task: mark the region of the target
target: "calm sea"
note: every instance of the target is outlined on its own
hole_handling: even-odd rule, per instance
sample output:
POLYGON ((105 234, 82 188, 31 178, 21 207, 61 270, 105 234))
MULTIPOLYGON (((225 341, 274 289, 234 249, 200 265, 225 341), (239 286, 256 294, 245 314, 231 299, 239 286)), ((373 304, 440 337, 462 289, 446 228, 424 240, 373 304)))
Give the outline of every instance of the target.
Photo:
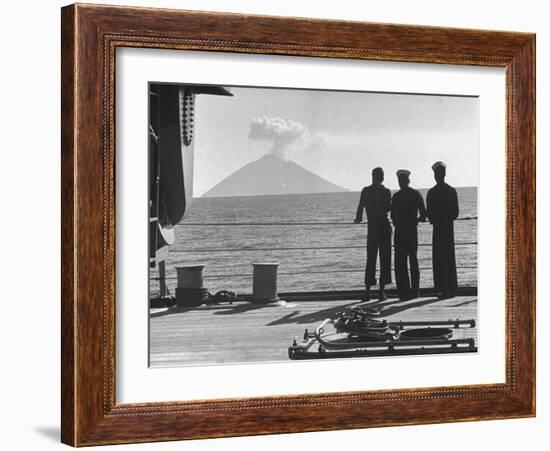
MULTIPOLYGON (((345 290, 363 288, 365 258, 366 224, 354 225, 353 221, 359 196, 358 192, 339 193, 195 199, 182 223, 175 227, 176 241, 171 247, 167 265, 167 284, 172 293, 177 285, 175 267, 196 264, 204 264, 205 286, 212 292, 225 289, 241 293, 252 293, 252 262, 279 262, 279 291, 345 290)), ((455 235, 459 286, 477 286, 477 191, 476 187, 458 188, 460 220, 455 222, 455 235)), ((431 224, 419 224, 419 263, 421 270, 421 287, 431 287, 433 283, 431 257, 431 224)), ((151 294, 158 293, 157 269, 151 271, 151 294)), ((427 190, 420 190, 425 199, 427 190)))

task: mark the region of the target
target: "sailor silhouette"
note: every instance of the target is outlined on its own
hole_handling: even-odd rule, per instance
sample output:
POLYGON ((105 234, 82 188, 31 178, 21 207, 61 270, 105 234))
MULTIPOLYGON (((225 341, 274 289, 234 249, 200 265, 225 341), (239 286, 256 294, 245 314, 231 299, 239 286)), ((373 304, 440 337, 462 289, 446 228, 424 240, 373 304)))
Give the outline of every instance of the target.
POLYGON ((361 222, 365 210, 367 219, 366 265, 365 272, 365 301, 370 300, 370 287, 376 284, 376 264, 378 253, 380 256, 380 275, 379 282, 380 286, 379 299, 383 300, 387 299, 385 295, 385 285, 391 284, 391 227, 388 216, 391 206, 391 192, 382 183, 384 179, 384 173, 382 167, 377 167, 372 170, 372 184, 363 188, 357 209, 355 220, 356 224, 361 222))
POLYGON ((392 196, 391 216, 395 231, 394 238, 395 264, 395 276, 399 299, 405 300, 419 297, 419 285, 420 275, 417 256, 418 246, 418 221, 426 222, 426 211, 423 198, 420 192, 410 187, 410 171, 401 169, 396 172, 400 189, 392 196), (409 264, 410 266, 410 278, 409 275, 409 264))
POLYGON ((434 285, 439 298, 454 297, 457 287, 457 277, 454 236, 454 222, 457 218, 459 213, 458 197, 456 190, 445 182, 446 172, 446 164, 440 161, 432 165, 436 185, 427 192, 427 215, 433 227, 432 250, 434 285))

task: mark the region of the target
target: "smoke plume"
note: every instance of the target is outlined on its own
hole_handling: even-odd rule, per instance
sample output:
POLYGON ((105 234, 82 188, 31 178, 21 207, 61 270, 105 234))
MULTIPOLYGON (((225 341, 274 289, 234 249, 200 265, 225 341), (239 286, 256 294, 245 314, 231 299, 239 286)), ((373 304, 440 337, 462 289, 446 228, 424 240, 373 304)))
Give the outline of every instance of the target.
POLYGON ((302 123, 291 120, 286 120, 279 117, 267 117, 263 116, 252 120, 250 124, 249 139, 254 140, 261 140, 273 143, 270 153, 284 159, 285 150, 287 147, 303 138, 307 131, 307 127, 302 123))

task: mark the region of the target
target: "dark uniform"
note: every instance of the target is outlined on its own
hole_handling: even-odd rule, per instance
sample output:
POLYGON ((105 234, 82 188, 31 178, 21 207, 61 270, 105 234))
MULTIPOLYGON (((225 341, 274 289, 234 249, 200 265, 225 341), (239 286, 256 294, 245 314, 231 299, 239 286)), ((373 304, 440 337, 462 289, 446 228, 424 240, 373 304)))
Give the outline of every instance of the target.
POLYGON ((391 210, 391 216, 395 229, 394 241, 395 255, 395 275, 397 288, 400 298, 405 298, 412 294, 416 296, 419 290, 419 282, 420 276, 417 256, 418 244, 418 232, 417 228, 418 220, 425 221, 426 215, 426 211, 422 195, 416 190, 409 187, 402 189, 393 195, 391 210), (409 280, 408 260, 410 264, 410 278, 409 280))
POLYGON ((391 226, 387 215, 391 207, 391 191, 381 184, 367 186, 362 190, 359 204, 357 209, 355 221, 360 223, 365 209, 368 223, 367 232, 367 241, 366 248, 367 254, 365 274, 365 285, 371 286, 376 284, 376 262, 378 253, 380 253, 380 285, 391 284, 391 226))
POLYGON ((458 199, 456 190, 445 182, 436 185, 428 191, 427 198, 427 214, 430 221, 433 225, 433 236, 432 249, 433 265, 434 285, 437 292, 447 294, 454 292, 457 288, 457 276, 455 250, 454 235, 454 221, 459 215, 458 199))

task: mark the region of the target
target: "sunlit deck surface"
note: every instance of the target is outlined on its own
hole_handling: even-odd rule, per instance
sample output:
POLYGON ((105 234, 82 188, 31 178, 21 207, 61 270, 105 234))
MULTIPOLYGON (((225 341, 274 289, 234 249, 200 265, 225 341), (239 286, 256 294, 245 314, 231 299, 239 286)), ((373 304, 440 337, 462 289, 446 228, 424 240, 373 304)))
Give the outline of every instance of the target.
MULTIPOLYGON (((261 305, 241 301, 233 303, 184 308, 150 309, 150 367, 156 367, 273 361, 289 361, 288 348, 295 337, 300 341, 306 328, 312 331, 325 319, 333 316, 347 307, 358 304, 358 300, 313 300, 309 301, 292 301, 261 305)), ((372 301, 367 304, 384 307, 380 317, 392 321, 438 321, 452 319, 477 319, 477 295, 464 295, 448 299, 440 300, 433 296, 427 296, 403 302, 396 298, 390 298, 385 302, 372 301)), ((477 328, 455 329, 453 338, 475 338, 477 343, 477 328)))

